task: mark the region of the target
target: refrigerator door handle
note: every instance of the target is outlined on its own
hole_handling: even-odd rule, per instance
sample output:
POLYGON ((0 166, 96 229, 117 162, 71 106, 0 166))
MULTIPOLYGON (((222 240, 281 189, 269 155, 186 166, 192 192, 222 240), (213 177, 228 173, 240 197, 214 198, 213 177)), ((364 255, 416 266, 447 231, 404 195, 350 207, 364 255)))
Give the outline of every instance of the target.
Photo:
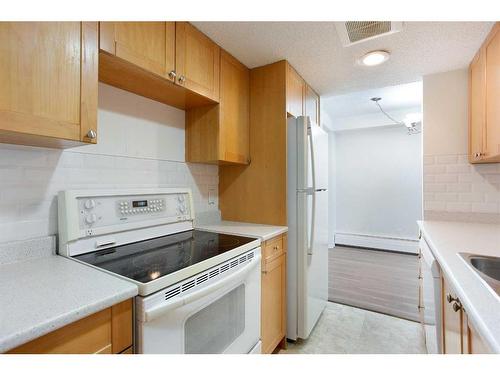
POLYGON ((311 126, 309 124, 307 132, 309 138, 311 159, 311 167, 312 183, 312 187, 310 188, 312 197, 312 206, 310 235, 309 242, 307 248, 308 254, 311 255, 313 254, 314 241, 315 233, 316 200, 316 196, 315 192, 317 191, 316 186, 315 163, 314 147, 313 136, 311 126))
POLYGON ((313 255, 313 251, 315 235, 315 220, 316 212, 315 214, 316 208, 316 194, 312 193, 312 203, 311 224, 309 243, 307 247, 308 255, 313 255))

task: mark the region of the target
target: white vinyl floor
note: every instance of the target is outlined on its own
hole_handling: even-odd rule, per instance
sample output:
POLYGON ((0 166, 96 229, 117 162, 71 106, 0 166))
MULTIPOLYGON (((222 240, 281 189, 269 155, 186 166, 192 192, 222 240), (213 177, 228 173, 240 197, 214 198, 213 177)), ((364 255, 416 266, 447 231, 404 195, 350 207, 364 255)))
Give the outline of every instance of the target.
POLYGON ((289 342, 287 350, 281 350, 279 354, 422 354, 426 352, 423 334, 419 323, 345 305, 329 302, 319 321, 308 339, 294 343, 289 342))

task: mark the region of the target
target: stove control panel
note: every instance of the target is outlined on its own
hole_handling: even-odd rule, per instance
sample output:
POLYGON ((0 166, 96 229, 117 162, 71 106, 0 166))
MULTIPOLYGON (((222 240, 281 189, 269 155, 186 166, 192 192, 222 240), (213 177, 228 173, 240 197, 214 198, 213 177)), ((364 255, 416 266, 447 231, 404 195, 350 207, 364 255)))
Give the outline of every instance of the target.
POLYGON ((123 200, 117 201, 117 209, 122 217, 123 216, 141 214, 153 214, 164 210, 166 206, 165 203, 165 199, 159 198, 160 199, 136 200, 123 200))
POLYGON ((177 192, 175 193, 130 195, 116 196, 94 196, 80 197, 76 198, 78 209, 79 229, 85 231, 85 236, 91 236, 97 234, 96 229, 111 226, 122 226, 129 223, 137 223, 139 226, 153 220, 167 222, 179 222, 193 219, 192 214, 192 203, 190 192, 177 192))
POLYGON ((194 213, 191 189, 187 188, 135 188, 129 189, 69 190, 58 192, 59 250, 60 255, 72 256, 96 250, 133 242, 146 238, 152 238, 193 229, 194 213))

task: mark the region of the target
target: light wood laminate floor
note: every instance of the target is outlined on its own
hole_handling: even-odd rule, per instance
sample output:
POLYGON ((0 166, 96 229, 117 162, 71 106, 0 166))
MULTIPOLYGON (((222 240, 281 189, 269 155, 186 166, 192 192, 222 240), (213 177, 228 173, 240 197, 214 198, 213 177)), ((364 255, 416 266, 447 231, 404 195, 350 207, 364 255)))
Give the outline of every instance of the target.
POLYGON ((329 300, 335 302, 386 314, 401 318, 418 321, 418 259, 416 255, 411 255, 364 249, 337 246, 329 251, 329 300))

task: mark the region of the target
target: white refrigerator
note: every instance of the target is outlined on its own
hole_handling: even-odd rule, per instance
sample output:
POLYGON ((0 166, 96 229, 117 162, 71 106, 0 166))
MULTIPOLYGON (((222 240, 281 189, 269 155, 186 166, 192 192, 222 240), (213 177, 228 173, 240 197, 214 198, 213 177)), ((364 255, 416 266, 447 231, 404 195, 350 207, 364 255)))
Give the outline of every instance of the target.
POLYGON ((328 296, 328 138, 328 134, 306 117, 288 118, 287 160, 288 184, 287 190, 288 212, 288 228, 287 299, 287 338, 294 340, 298 338, 307 339, 318 320, 326 305, 328 296))

